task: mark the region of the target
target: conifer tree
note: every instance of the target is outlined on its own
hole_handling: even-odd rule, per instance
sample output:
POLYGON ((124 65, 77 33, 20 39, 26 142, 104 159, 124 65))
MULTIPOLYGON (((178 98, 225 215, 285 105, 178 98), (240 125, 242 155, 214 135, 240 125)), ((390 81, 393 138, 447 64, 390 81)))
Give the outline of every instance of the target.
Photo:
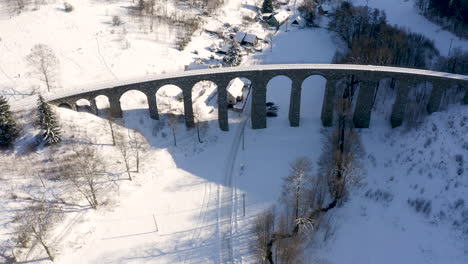
POLYGON ((48 104, 46 103, 41 95, 39 95, 38 102, 37 122, 39 126, 42 131, 42 141, 48 144, 55 144, 61 142, 60 133, 60 128, 58 122, 54 113, 48 104))
POLYGON ((235 41, 233 41, 232 46, 223 59, 223 60, 227 66, 236 66, 240 65, 242 58, 242 56, 241 51, 242 53, 241 47, 239 43, 235 41))
POLYGON ((0 96, 0 148, 5 148, 10 147, 13 143, 18 134, 17 127, 10 110, 10 107, 5 97, 0 96))
POLYGON ((272 13, 273 11, 273 7, 272 0, 264 0, 262 6, 262 10, 261 8, 262 13, 272 13))

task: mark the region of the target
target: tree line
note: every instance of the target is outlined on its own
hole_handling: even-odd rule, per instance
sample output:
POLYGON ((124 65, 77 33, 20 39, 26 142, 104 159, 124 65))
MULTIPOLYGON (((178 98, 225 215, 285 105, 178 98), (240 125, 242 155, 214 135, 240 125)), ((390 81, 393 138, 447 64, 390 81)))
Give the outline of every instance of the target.
POLYGON ((384 11, 371 8, 367 6, 354 6, 349 2, 343 2, 331 16, 328 28, 338 34, 347 45, 347 50, 343 52, 336 52, 334 59, 334 63, 342 63, 404 67, 434 70, 462 74, 468 74, 467 64, 468 52, 464 51, 459 48, 454 47, 447 57, 440 56, 439 52, 434 45, 434 42, 421 34, 415 33, 403 28, 392 26, 387 23, 386 15, 384 11))
POLYGON ((468 36, 468 1, 464 0, 416 0, 416 6, 423 11, 423 15, 435 22, 440 24, 460 37, 467 38, 468 36))

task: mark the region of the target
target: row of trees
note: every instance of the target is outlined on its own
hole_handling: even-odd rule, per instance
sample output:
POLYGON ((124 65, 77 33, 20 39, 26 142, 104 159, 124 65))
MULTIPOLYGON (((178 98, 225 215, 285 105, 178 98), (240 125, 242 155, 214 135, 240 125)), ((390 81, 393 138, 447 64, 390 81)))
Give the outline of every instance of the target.
POLYGON ((336 102, 337 116, 337 122, 335 128, 331 130, 318 165, 317 173, 313 173, 313 163, 306 157, 301 157, 290 163, 290 174, 284 178, 279 211, 273 208, 258 217, 255 222, 254 231, 257 239, 253 247, 255 255, 260 263, 301 263, 301 252, 303 245, 321 225, 323 215, 344 201, 347 195, 349 186, 359 183, 360 177, 360 167, 357 159, 361 151, 359 136, 353 131, 351 108, 353 97, 352 89, 356 85, 351 82, 345 89, 342 95, 336 102))
POLYGON ((467 28, 468 30, 468 1, 464 0, 417 0, 416 5, 422 10, 424 15, 432 20, 441 24, 447 24, 446 28, 452 31, 457 35, 461 37, 468 38, 467 28))
POLYGON ((344 53, 337 53, 334 60, 338 63, 365 64, 396 66, 416 68, 428 68, 428 62, 439 54, 435 48, 433 42, 422 35, 410 32, 406 30, 391 26, 387 24, 385 12, 377 9, 372 9, 366 6, 359 6, 355 7, 351 3, 343 2, 333 15, 328 25, 329 29, 337 32, 347 44, 349 49, 344 53))
POLYGON ((332 16, 328 26, 330 30, 336 31, 340 35, 349 48, 344 52, 336 52, 334 62, 339 63, 382 65, 389 66, 429 69, 446 72, 461 74, 468 74, 468 52, 464 51, 460 48, 452 48, 448 57, 439 56, 439 52, 435 47, 433 41, 420 34, 409 32, 408 30, 388 25, 386 21, 386 17, 385 12, 377 9, 372 9, 366 6, 354 6, 348 2, 343 2, 332 16))

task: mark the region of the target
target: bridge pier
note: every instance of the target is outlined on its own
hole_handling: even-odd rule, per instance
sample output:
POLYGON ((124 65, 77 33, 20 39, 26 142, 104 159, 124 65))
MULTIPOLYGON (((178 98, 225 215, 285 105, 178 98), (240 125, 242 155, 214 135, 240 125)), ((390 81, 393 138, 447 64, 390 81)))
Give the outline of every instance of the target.
POLYGON ((336 88, 338 81, 338 79, 333 79, 329 77, 326 81, 326 85, 324 95, 322 107, 321 116, 322 125, 326 127, 328 127, 332 126, 333 122, 334 109, 335 99, 335 94, 336 88))
POLYGON ((468 86, 464 86, 465 92, 464 98, 464 102, 462 102, 466 105, 468 105, 468 86))
POLYGON ((431 93, 427 107, 427 111, 430 115, 431 114, 439 109, 442 97, 448 82, 432 81, 432 89, 431 93))
POLYGON ((188 128, 193 128, 194 126, 193 108, 192 103, 192 86, 188 87, 189 86, 185 87, 181 87, 183 92, 184 110, 184 114, 186 126, 188 128))
POLYGON ((159 115, 157 105, 156 95, 152 90, 148 93, 146 93, 147 101, 148 101, 149 113, 151 118, 157 120, 159 120, 159 115))
POLYGON ((93 99, 89 100, 90 101, 90 105, 91 111, 94 113, 92 114, 98 115, 98 110, 96 100, 94 97, 93 99))
POLYGON ((374 97, 376 88, 378 81, 370 80, 362 80, 359 85, 359 89, 358 96, 354 113, 353 118, 353 123, 356 128, 368 128, 369 126, 371 115, 374 97))
POLYGON ((262 78, 263 76, 259 74, 260 76, 253 81, 252 86, 252 101, 251 120, 253 129, 259 129, 266 128, 266 93, 267 85, 269 80, 262 78))
POLYGON ((120 102, 120 98, 117 96, 108 96, 110 107, 110 112, 112 117, 115 118, 121 118, 123 117, 122 110, 120 102))
POLYGON ((407 103, 409 90, 411 87, 413 83, 408 80, 404 79, 406 80, 398 80, 397 86, 397 90, 396 99, 393 105, 391 117, 391 124, 392 128, 394 128, 400 126, 403 122, 405 112, 407 103))
POLYGON ((299 78, 301 79, 292 79, 291 93, 290 95, 289 114, 289 118, 290 126, 293 127, 298 127, 300 123, 300 118, 301 96, 301 90, 302 86, 303 78, 299 78))
POLYGON ((218 111, 218 118, 219 126, 222 131, 229 131, 228 113, 227 102, 227 89, 226 91, 229 82, 223 81, 224 82, 220 82, 216 83, 217 87, 217 97, 218 111))

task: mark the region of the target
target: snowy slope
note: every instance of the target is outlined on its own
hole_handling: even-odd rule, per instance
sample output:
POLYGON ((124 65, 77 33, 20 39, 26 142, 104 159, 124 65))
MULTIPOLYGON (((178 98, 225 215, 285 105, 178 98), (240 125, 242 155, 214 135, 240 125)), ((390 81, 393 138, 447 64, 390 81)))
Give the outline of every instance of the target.
POLYGON ((361 5, 365 6, 366 4, 370 7, 385 10, 387 16, 388 24, 406 28, 413 32, 422 34, 434 41, 435 46, 439 51, 442 56, 448 56, 450 48, 460 47, 463 50, 468 50, 468 40, 459 38, 450 32, 444 30, 438 25, 428 20, 423 15, 419 14, 420 10, 414 5, 415 0, 357 0, 353 1, 353 5, 361 5))
MULTIPOLYGON (((127 128, 140 130, 148 142, 141 173, 134 174, 135 181, 117 180, 118 191, 112 192, 107 205, 97 211, 87 210, 69 214, 62 225, 58 225, 53 241, 59 252, 55 263, 222 263, 225 244, 222 239, 226 208, 233 208, 232 233, 233 258, 235 263, 254 263, 249 244, 253 239, 250 225, 255 216, 278 200, 282 178, 288 174, 288 164, 299 156, 308 156, 315 162, 319 157, 324 136, 320 123, 320 116, 325 80, 317 76, 308 78, 303 86, 300 128, 290 128, 287 118, 290 80, 280 75, 268 84, 267 99, 279 105, 279 117, 268 119, 268 129, 252 131, 248 124, 241 140, 235 137, 243 119, 238 113, 229 112, 230 132, 222 132, 218 129, 216 108, 211 114, 209 106, 215 105, 216 99, 207 102, 213 87, 204 87, 208 90, 197 102, 206 110, 203 119, 209 127, 202 134, 203 144, 198 143, 195 131, 187 131, 181 122, 177 131, 177 147, 173 146, 171 130, 163 122, 149 119, 144 97, 137 92, 125 94, 122 104, 124 111, 122 131, 127 128), (226 165, 233 165, 233 200, 220 200, 224 191, 229 191, 225 177, 226 165), (230 152, 238 144, 239 150, 233 161, 230 152), (246 200, 246 215, 243 216, 242 193, 246 200)), ((468 255, 466 251, 466 183, 467 163, 466 138, 468 123, 466 106, 454 106, 443 112, 432 115, 417 130, 407 131, 404 127, 392 130, 378 113, 374 113, 370 129, 360 131, 366 154, 363 158, 366 175, 363 185, 353 190, 347 203, 330 214, 330 238, 309 245, 306 264, 316 260, 327 263, 466 263, 468 255), (423 211, 430 200, 430 212, 423 211), (424 200, 418 213, 415 207, 424 200)), ((204 49, 216 40, 204 33, 194 38, 183 53, 172 49, 169 39, 128 29, 129 48, 122 48, 108 22, 121 6, 129 5, 131 1, 98 2, 94 1, 71 1, 77 9, 69 14, 57 12, 59 3, 0 22, 1 35, 0 49, 12 51, 0 52, 0 61, 6 61, 0 83, 18 91, 29 92, 30 86, 37 83, 25 77, 24 57, 36 38, 62 51, 62 84, 77 86, 89 82, 115 80, 114 73, 120 80, 149 73, 179 70, 194 57, 193 50, 198 50, 202 58, 211 55, 204 49), (62 27, 60 36, 69 31, 69 38, 46 38, 41 23, 49 23, 50 28, 62 27), (15 25, 20 25, 34 37, 14 31, 15 25), (104 47, 100 57, 97 51, 98 43, 104 47)), ((338 45, 335 36, 322 29, 292 29, 288 32, 279 31, 273 38, 273 47, 246 58, 245 65, 284 63, 329 63, 338 45)), ((60 118, 67 124, 76 123, 83 136, 75 140, 85 142, 87 133, 105 155, 111 171, 124 179, 124 169, 116 148, 111 146, 106 120, 87 113, 79 113, 59 108, 60 118)), ((10 200, 11 186, 2 185, 0 205, 1 215, 0 245, 10 237, 13 226, 9 221, 13 209, 22 205, 10 200)), ((225 22, 241 26, 240 12, 251 12, 251 4, 233 0, 208 21, 217 27, 225 22)), ((41 250, 33 250, 27 260, 48 264, 41 250)), ((173 97, 176 93, 169 87, 165 87, 167 96, 162 103, 177 105, 173 97)), ((29 182, 39 186, 40 182, 36 179, 29 182)), ((255 25, 252 30, 263 31, 255 25)))

